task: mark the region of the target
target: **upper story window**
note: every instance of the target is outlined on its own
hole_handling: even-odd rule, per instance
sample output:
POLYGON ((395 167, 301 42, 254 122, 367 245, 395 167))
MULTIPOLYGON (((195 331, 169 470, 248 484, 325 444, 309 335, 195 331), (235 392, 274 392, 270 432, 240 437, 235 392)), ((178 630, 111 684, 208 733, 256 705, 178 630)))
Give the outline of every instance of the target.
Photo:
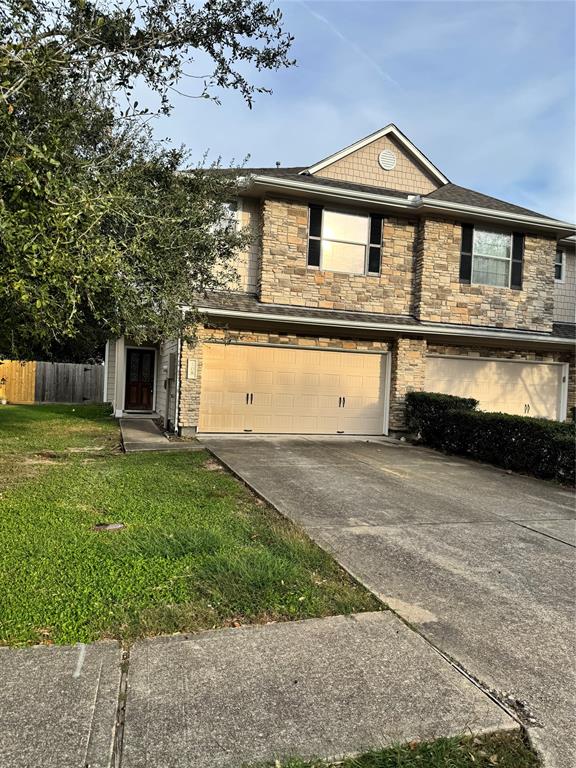
POLYGON ((516 232, 512 233, 491 230, 469 224, 462 224, 462 241, 460 265, 460 281, 466 283, 472 283, 521 290, 522 285, 524 250, 524 234, 516 232))
POLYGON ((237 228, 239 223, 239 200, 232 200, 222 204, 222 228, 237 228))
POLYGON ((323 270, 353 274, 380 274, 382 227, 382 216, 352 214, 324 209, 320 206, 309 205, 309 229, 308 266, 323 270))
POLYGON ((512 249, 512 235, 474 228, 472 268, 472 282, 504 287, 510 287, 510 269, 512 249))
POLYGON ((555 265, 555 282, 564 282, 565 256, 564 251, 558 248, 556 252, 555 265))
POLYGON ((214 235, 229 231, 237 231, 240 227, 240 209, 241 211, 240 199, 232 200, 220 203, 219 208, 220 219, 211 224, 210 230, 214 235))

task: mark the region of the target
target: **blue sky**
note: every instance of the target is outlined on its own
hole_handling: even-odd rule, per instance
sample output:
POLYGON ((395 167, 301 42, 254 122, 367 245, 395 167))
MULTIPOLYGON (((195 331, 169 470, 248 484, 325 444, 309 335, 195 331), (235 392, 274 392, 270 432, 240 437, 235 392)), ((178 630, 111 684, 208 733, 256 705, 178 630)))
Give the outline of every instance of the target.
POLYGON ((222 107, 204 100, 176 97, 174 113, 156 123, 156 133, 189 146, 197 159, 206 151, 227 163, 251 155, 248 165, 308 165, 393 121, 453 182, 565 219, 576 220, 575 95, 575 5, 571 2, 501 2, 494 0, 479 2, 386 2, 289 0, 280 3, 288 30, 295 36, 293 54, 299 63, 291 70, 253 75, 255 81, 273 89, 273 94, 258 96, 251 111, 237 94, 224 91, 222 107))

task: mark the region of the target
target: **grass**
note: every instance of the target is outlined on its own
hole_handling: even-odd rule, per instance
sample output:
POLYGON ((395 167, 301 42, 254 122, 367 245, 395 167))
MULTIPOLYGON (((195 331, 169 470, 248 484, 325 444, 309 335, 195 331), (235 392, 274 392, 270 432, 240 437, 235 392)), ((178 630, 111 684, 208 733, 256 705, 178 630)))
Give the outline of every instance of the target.
POLYGON ((41 642, 66 644, 112 637, 128 642, 138 636, 197 630, 243 623, 297 619, 380 609, 381 604, 293 525, 255 498, 245 487, 203 453, 150 453, 125 455, 119 452, 117 426, 104 408, 89 406, 0 406, 0 447, 3 469, 0 474, 0 645, 21 645, 41 642), (122 522, 126 528, 112 532, 96 532, 96 523, 122 522))
POLYGON ((432 742, 393 746, 385 749, 370 752, 356 758, 352 758, 336 763, 327 763, 323 761, 308 762, 299 760, 277 761, 267 764, 271 768, 493 768, 535 768, 540 764, 535 754, 526 744, 522 736, 518 734, 491 734, 483 737, 445 738, 432 742))

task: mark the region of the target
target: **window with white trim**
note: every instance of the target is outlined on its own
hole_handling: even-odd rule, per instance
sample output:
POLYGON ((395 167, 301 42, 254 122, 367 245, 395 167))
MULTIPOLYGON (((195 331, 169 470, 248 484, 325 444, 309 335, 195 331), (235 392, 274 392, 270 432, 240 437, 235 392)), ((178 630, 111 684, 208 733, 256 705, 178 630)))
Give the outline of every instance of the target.
POLYGON ((210 225, 210 231, 214 234, 222 232, 239 230, 240 224, 240 219, 241 201, 238 199, 220 203, 219 207, 220 211, 220 219, 210 225))
POLYGON ((557 249, 556 253, 555 262, 555 282, 564 282, 564 276, 565 254, 561 249, 557 249))
POLYGON ((510 278, 512 254, 512 235, 508 233, 495 232, 474 227, 473 241, 471 282, 495 286, 510 287, 510 278))
POLYGON ((310 205, 309 211, 309 235, 308 266, 317 268, 321 270, 363 275, 363 274, 380 274, 380 258, 382 231, 382 217, 378 215, 351 214, 310 205))
POLYGON ((237 229, 240 219, 239 214, 239 200, 232 200, 222 204, 222 227, 228 229, 237 229))

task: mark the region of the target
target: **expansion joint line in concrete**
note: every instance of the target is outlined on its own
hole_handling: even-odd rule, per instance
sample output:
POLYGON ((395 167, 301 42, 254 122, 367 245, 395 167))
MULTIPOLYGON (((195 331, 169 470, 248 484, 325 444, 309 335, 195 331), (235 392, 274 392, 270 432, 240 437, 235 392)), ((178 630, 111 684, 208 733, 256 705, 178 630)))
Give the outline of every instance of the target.
POLYGON ((126 648, 122 653, 121 671, 119 684, 116 715, 114 725, 113 748, 111 764, 111 768, 121 768, 123 747, 125 718, 126 713, 128 678, 130 655, 130 651, 126 648))

